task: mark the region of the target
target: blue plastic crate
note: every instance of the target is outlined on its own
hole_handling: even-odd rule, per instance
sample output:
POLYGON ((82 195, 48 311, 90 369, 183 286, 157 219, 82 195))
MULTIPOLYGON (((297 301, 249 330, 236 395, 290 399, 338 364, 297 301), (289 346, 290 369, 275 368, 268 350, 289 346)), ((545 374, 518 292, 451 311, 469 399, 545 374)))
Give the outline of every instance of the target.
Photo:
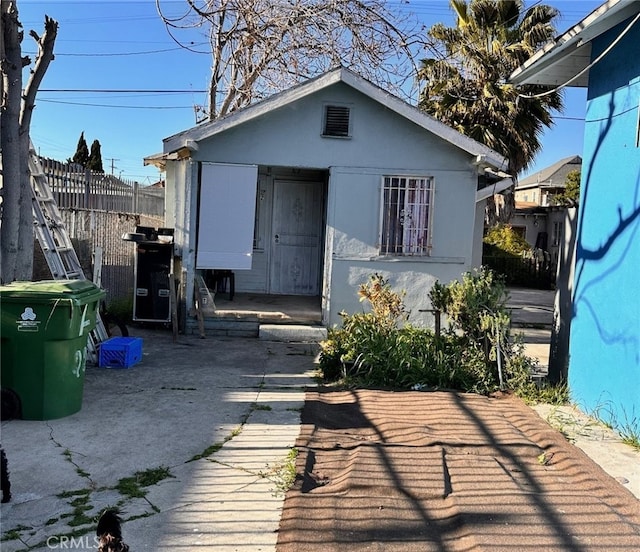
POLYGON ((130 337, 114 337, 105 341, 100 345, 99 352, 99 366, 103 367, 128 368, 141 361, 142 357, 142 338, 130 337))

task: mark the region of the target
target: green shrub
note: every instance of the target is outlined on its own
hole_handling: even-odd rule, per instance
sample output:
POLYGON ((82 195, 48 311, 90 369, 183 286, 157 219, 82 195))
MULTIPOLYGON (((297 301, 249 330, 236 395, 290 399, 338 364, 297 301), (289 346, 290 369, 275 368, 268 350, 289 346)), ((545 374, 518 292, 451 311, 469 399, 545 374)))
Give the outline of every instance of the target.
POLYGON ((402 295, 393 291, 387 280, 378 274, 373 274, 367 283, 361 285, 358 292, 361 301, 366 301, 370 303, 371 312, 359 313, 351 315, 344 312, 340 313, 342 320, 342 328, 329 328, 327 340, 321 343, 320 366, 325 380, 334 381, 341 378, 371 378, 374 373, 381 383, 389 380, 390 363, 393 356, 398 327, 405 322, 408 316, 402 300, 402 295))
POLYGON ((446 315, 450 325, 437 336, 430 329, 417 328, 406 322, 407 312, 402 303, 402 295, 393 291, 386 280, 376 274, 360 288, 359 296, 372 304, 369 312, 351 314, 341 313, 342 326, 329 329, 327 339, 321 343, 320 368, 326 381, 341 381, 354 385, 373 387, 454 389, 487 394, 505 386, 513 389, 527 382, 534 362, 523 354, 523 347, 508 340, 509 317, 505 307, 507 296, 503 282, 487 269, 464 274, 461 282, 454 281, 446 286, 436 282, 429 294, 433 307, 446 315))
POLYGON ((510 316, 506 308, 508 294, 504 281, 488 268, 483 268, 463 274, 461 281, 454 281, 445 286, 436 282, 429 295, 435 308, 445 313, 450 325, 450 330, 465 337, 467 347, 480 351, 484 356, 484 367, 476 373, 476 391, 491 391, 498 387, 507 387, 514 389, 524 381, 529 379, 533 361, 524 355, 524 348, 509 340, 510 316))
POLYGON ((563 192, 555 195, 551 198, 553 205, 559 205, 571 207, 575 207, 578 205, 580 194, 580 186, 581 174, 580 170, 575 170, 568 173, 565 180, 565 188, 563 192))
POLYGON ((504 282, 491 270, 483 267, 479 270, 464 273, 461 282, 453 281, 445 286, 436 281, 429 294, 430 299, 434 308, 446 314, 449 321, 453 328, 460 331, 472 340, 479 344, 483 342, 489 333, 493 316, 500 317, 502 323, 509 322, 503 318, 508 315, 505 307, 508 296, 504 282))
POLYGON ((498 255, 502 252, 504 254, 514 255, 520 257, 524 254, 531 251, 531 247, 524 237, 514 231, 510 225, 504 224, 498 224, 488 230, 483 239, 484 243, 495 247, 491 252, 498 255))
POLYGON ((341 312, 342 322, 342 328, 333 328, 328 331, 328 339, 321 344, 320 365, 325 379, 332 380, 348 377, 353 377, 370 367, 375 367, 384 362, 385 355, 388 355, 391 342, 390 330, 378 322, 375 316, 371 313, 359 313, 352 316, 341 312))

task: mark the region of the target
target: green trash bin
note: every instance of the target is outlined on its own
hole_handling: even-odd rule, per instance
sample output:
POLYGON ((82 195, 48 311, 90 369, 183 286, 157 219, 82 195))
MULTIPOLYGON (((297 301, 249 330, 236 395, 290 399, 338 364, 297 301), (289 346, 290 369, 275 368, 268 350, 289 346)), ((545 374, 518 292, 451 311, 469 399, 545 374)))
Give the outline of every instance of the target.
POLYGON ((0 287, 1 333, 1 386, 4 392, 9 389, 18 396, 21 404, 21 417, 26 420, 43 420, 59 418, 73 414, 81 409, 83 392, 87 342, 90 331, 95 328, 99 303, 106 293, 88 280, 46 280, 35 282, 15 282, 0 287))

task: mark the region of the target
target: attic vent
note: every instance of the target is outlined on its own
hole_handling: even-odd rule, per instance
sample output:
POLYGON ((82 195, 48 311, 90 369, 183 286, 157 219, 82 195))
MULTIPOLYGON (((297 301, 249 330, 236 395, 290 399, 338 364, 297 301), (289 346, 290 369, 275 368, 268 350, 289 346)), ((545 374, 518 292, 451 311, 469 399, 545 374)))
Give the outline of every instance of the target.
POLYGON ((325 118, 324 123, 323 136, 342 137, 349 137, 350 107, 340 106, 334 106, 330 105, 325 107, 325 118))

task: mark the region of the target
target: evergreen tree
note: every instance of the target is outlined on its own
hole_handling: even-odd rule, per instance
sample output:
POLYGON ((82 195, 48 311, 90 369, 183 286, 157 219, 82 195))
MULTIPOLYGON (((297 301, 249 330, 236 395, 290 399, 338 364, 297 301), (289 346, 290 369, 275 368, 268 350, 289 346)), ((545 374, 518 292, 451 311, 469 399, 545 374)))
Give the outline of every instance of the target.
POLYGON ((79 164, 86 168, 89 160, 89 150, 84 136, 84 132, 81 132, 80 138, 79 138, 76 151, 71 161, 75 163, 79 164))
POLYGON ((581 173, 579 170, 575 170, 568 173, 565 182, 565 189, 563 193, 558 194, 552 198, 553 205, 559 205, 571 207, 575 207, 578 205, 580 193, 580 185, 581 173))
POLYGON ((100 143, 96 138, 92 144, 90 153, 87 164, 87 168, 94 171, 104 173, 101 152, 101 147, 100 143))

